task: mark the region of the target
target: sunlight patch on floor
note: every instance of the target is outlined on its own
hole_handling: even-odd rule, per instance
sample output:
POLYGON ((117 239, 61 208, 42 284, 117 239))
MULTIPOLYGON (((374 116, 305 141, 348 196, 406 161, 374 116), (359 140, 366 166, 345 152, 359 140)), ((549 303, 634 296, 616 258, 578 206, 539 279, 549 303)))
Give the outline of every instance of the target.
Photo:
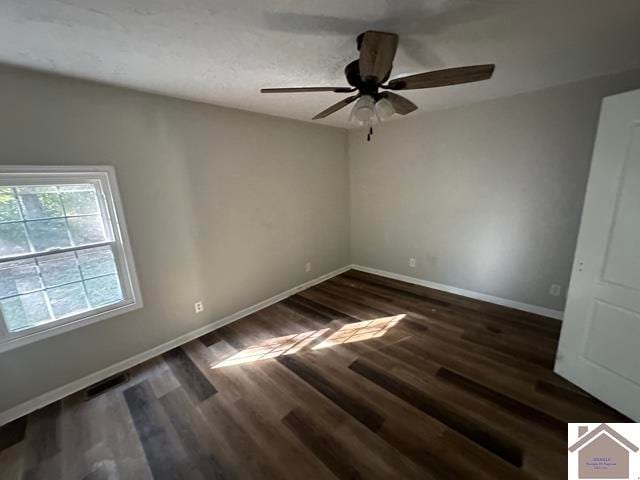
POLYGON ((319 344, 311 348, 314 350, 322 349, 341 344, 363 341, 373 338, 379 338, 386 334, 388 330, 397 324, 406 315, 399 315, 388 317, 348 324, 341 328, 319 344))
POLYGON ((323 335, 331 329, 322 329, 268 339, 235 354, 210 368, 217 368, 234 365, 253 362, 270 358, 274 358, 283 355, 288 355, 296 353, 319 337, 323 335))
MULTIPOLYGON (((315 330, 268 339, 245 349, 216 364, 211 364, 210 368, 214 369, 234 365, 245 364, 286 355, 295 354, 329 332, 330 328, 315 330)), ((399 315, 352 323, 346 325, 334 332, 328 337, 312 348, 312 350, 322 349, 341 344, 363 341, 368 339, 382 337, 406 315, 399 315)))

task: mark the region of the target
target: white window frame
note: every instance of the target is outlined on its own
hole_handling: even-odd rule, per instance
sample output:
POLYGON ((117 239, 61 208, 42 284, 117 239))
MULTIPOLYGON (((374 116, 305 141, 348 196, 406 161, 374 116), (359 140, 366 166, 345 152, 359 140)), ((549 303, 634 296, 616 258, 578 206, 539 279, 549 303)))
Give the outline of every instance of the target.
MULTIPOLYGON (((0 166, 0 186, 63 184, 97 183, 98 200, 101 212, 106 213, 108 218, 104 219, 108 239, 104 242, 78 247, 71 247, 45 252, 44 255, 85 249, 108 245, 112 247, 118 275, 124 299, 117 303, 93 309, 16 332, 8 332, 0 309, 0 353, 9 350, 103 320, 141 308, 143 304, 125 221, 114 166, 104 166, 0 166)), ((28 254, 11 257, 13 259, 32 258, 43 254, 28 254)))

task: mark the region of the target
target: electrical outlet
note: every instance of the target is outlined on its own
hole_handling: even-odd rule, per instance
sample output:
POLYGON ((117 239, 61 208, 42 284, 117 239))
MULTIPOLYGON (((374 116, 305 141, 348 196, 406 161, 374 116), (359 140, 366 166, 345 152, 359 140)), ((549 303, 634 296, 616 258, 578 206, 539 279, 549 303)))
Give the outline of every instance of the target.
POLYGON ((312 266, 311 262, 307 262, 305 265, 305 270, 306 272, 310 272, 312 270, 312 266))
POLYGON ((555 296, 560 296, 562 291, 562 286, 558 284, 552 284, 549 291, 550 295, 555 296))
POLYGON ((416 259, 414 258, 410 258, 409 261, 409 267, 414 268, 416 267, 416 259))
POLYGON ((194 308, 196 313, 199 313, 203 312, 204 309, 202 301, 199 301, 194 304, 194 308))

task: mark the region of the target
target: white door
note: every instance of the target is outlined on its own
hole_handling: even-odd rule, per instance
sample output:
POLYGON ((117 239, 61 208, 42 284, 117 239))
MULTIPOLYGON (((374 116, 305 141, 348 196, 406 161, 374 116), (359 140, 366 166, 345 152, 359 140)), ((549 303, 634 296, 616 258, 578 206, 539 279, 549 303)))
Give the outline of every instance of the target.
POLYGON ((605 98, 603 102, 569 291, 555 371, 572 382, 636 421, 640 421, 640 90, 605 98))

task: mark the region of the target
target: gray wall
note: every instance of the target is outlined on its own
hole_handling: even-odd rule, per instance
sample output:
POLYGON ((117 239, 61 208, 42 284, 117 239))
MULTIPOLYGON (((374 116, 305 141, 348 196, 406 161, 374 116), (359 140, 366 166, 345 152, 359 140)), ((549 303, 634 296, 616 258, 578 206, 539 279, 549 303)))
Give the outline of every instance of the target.
POLYGON ((252 304, 349 263, 349 234, 347 133, 341 130, 139 93, 80 81, 0 67, 0 163, 5 164, 115 164, 145 306, 136 311, 0 354, 0 411, 158 345, 252 304), (195 315, 193 302, 203 299, 206 312, 195 315), (305 274, 305 261, 312 261, 313 271, 305 274))
POLYGON ((145 304, 143 309, 0 354, 0 411, 167 341, 350 262, 349 232, 352 262, 549 308, 563 309, 565 298, 548 295, 550 283, 568 284, 601 97, 640 86, 640 71, 612 76, 392 122, 377 129, 369 144, 361 131, 345 131, 8 68, 0 66, 0 164, 115 164, 145 304), (205 312, 197 316, 192 310, 195 300, 204 300, 205 312), (407 267, 410 256, 419 261, 416 269, 407 267), (313 262, 313 272, 304 273, 304 262, 313 262))
POLYGON ((371 142, 367 144, 364 131, 350 132, 351 230, 353 263, 553 309, 563 310, 574 252, 601 100, 603 96, 640 87, 640 71, 630 73, 598 78, 536 92, 480 103, 462 108, 436 112, 383 125, 376 129, 371 142), (548 293, 551 284, 563 285, 563 295, 555 298, 548 293), (411 256, 417 260, 417 268, 408 267, 411 256))

